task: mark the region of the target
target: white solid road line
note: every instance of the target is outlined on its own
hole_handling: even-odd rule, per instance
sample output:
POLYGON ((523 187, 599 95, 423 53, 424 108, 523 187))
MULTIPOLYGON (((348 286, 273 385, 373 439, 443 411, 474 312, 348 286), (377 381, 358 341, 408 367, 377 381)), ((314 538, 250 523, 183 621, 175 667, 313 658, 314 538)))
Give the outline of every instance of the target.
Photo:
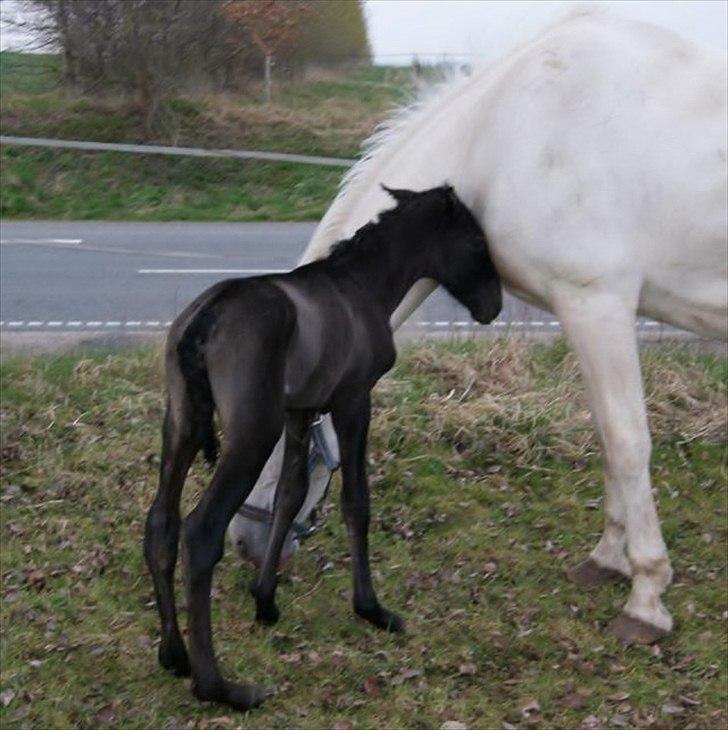
POLYGON ((169 275, 188 274, 275 274, 288 273, 291 269, 139 269, 137 273, 146 275, 153 274, 169 275))
POLYGON ((72 239, 50 238, 29 239, 19 238, 12 239, 0 239, 0 245, 30 244, 43 245, 77 246, 83 242, 83 239, 72 239))

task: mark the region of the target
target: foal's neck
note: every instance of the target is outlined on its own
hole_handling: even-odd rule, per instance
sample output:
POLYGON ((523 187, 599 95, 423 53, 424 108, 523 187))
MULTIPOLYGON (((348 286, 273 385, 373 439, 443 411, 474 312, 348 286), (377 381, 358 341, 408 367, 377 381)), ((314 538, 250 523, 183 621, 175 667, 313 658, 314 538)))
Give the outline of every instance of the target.
POLYGON ((369 303, 382 309, 388 319, 416 281, 427 276, 426 255, 418 247, 414 237, 397 235, 390 236, 385 232, 368 232, 375 239, 341 244, 350 247, 338 261, 336 255, 330 260, 331 271, 338 277, 353 282, 369 303))

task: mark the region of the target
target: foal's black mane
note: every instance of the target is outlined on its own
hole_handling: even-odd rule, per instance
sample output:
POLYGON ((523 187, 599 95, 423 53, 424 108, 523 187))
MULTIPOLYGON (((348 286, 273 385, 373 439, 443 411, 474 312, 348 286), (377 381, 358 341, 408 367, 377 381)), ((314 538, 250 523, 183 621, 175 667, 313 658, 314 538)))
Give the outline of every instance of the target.
MULTIPOLYGON (((359 228, 351 238, 340 240, 333 245, 328 256, 323 260, 338 264, 345 264, 362 255, 375 254, 382 243, 382 240, 386 240, 393 224, 402 216, 404 204, 399 201, 395 207, 381 212, 378 217, 359 228)), ((433 199, 438 195, 445 195, 450 193, 451 189, 447 184, 427 191, 428 200, 433 199)))

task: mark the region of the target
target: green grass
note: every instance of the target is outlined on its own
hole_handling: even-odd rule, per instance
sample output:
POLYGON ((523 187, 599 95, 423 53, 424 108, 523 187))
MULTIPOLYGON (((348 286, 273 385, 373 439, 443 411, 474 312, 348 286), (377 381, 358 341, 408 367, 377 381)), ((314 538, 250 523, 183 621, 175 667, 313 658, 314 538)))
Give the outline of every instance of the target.
POLYGON ((1 51, 0 56, 0 95, 15 94, 38 94, 58 91, 60 82, 60 57, 55 54, 29 54, 6 51, 1 51))
POLYGON ((155 220, 263 221, 274 220, 314 220, 320 218, 336 192, 340 175, 339 169, 275 163, 247 162, 220 159, 127 155, 119 153, 90 153, 6 147, 0 153, 0 215, 5 218, 155 220))
MULTIPOLYGON (((58 87, 57 58, 2 53, 2 133, 10 135, 113 142, 152 143, 210 148, 252 149, 351 158, 359 155, 360 145, 392 107, 411 97, 408 69, 377 67, 315 73, 305 81, 275 83, 272 104, 260 103, 261 91, 255 86, 246 93, 164 98, 154 132, 147 134, 144 113, 133 100, 110 96, 68 99, 58 87)), ((290 220, 317 219, 326 210, 343 171, 339 168, 154 156, 74 152, 53 152, 6 146, 2 152, 2 183, 0 207, 5 218, 81 218, 151 220, 290 220)))
MULTIPOLYGON (((383 602, 406 617, 409 632, 403 637, 388 636, 353 618, 349 607, 350 577, 346 540, 332 488, 329 521, 297 557, 279 592, 282 620, 273 630, 256 627, 246 586, 252 575, 229 551, 217 570, 213 603, 216 647, 226 675, 275 684, 279 691, 262 708, 244 717, 220 706, 197 704, 184 681, 164 673, 156 664, 157 618, 141 552, 144 517, 155 488, 163 388, 159 350, 9 359, 2 365, 2 695, 9 703, 0 713, 2 727, 63 727, 328 728, 345 719, 354 728, 438 728, 449 719, 477 728, 524 727, 571 728, 625 722, 632 726, 716 728, 726 727, 726 425, 724 361, 667 346, 648 351, 643 358, 654 438, 653 481, 676 578, 665 599, 676 620, 676 631, 658 647, 621 648, 602 630, 627 597, 626 587, 617 584, 583 594, 567 581, 563 572, 593 546, 600 527, 601 469, 573 359, 561 345, 530 347, 504 340, 406 348, 396 369, 377 386, 368 466, 374 501, 371 540, 374 580, 383 602)), ((187 483, 186 510, 210 477, 197 462, 187 483)))

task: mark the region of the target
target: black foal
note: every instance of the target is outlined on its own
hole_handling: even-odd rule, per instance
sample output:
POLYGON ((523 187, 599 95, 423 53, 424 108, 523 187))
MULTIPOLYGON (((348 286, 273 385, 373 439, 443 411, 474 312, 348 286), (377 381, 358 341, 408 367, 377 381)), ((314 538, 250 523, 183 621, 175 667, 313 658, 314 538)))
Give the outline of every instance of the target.
POLYGON ((288 274, 223 281, 204 292, 173 322, 165 349, 168 390, 159 489, 147 518, 144 555, 153 578, 161 624, 160 664, 180 675, 192 674, 192 690, 199 699, 223 702, 245 711, 262 701, 267 693, 260 686, 235 684, 222 678, 216 662, 211 638, 210 597, 213 568, 223 554, 225 528, 250 491, 285 427, 285 452, 271 537, 255 589, 258 620, 273 621, 278 617, 274 599, 279 552, 288 531, 307 494, 307 460, 312 419, 317 412, 331 412, 341 451, 343 511, 350 538, 356 613, 381 628, 401 631, 402 621, 379 604, 372 585, 368 557, 369 498, 365 458, 370 411, 370 391, 380 377, 392 367, 396 354, 389 322, 391 314, 413 284, 422 277, 437 280, 481 322, 490 322, 502 308, 500 284, 479 225, 448 186, 421 192, 389 191, 399 204, 359 230, 352 239, 337 244, 328 258, 298 268, 288 274), (219 462, 208 488, 182 525, 182 550, 189 619, 189 656, 177 623, 173 583, 180 527, 179 500, 186 473, 200 448, 211 461, 216 453, 213 412, 217 412, 224 436, 219 462))

